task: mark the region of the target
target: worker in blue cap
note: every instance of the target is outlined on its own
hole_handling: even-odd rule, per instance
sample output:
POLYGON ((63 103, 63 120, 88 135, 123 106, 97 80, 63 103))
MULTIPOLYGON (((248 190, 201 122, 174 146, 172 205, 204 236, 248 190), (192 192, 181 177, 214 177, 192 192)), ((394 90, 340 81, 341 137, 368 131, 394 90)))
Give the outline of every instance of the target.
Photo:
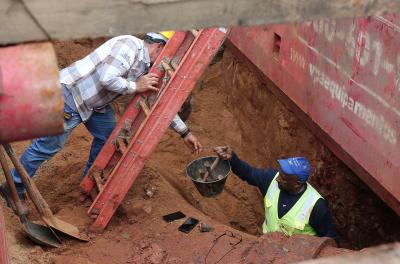
POLYGON ((334 239, 338 242, 338 237, 333 220, 326 202, 322 197, 307 181, 309 177, 311 169, 309 162, 303 157, 296 157, 278 160, 280 167, 279 169, 255 168, 251 166, 237 156, 232 150, 230 146, 221 146, 213 149, 220 158, 229 161, 233 172, 243 180, 254 186, 258 187, 264 197, 265 213, 265 219, 262 226, 263 233, 274 232, 281 232, 288 236, 296 234, 303 234, 324 237, 330 237, 334 239))

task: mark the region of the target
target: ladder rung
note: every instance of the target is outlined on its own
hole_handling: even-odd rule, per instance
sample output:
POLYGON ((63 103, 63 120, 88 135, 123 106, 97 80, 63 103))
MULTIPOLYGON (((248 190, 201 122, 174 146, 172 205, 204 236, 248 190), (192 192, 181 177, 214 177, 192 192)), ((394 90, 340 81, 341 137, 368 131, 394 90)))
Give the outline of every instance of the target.
POLYGON ((172 76, 174 73, 174 71, 168 63, 164 61, 161 61, 161 64, 164 69, 169 76, 169 77, 173 77, 172 76))
POLYGON ((146 116, 148 116, 150 114, 150 110, 148 106, 145 101, 145 100, 143 97, 139 99, 139 104, 146 116))
POLYGON ((173 70, 174 70, 175 72, 178 67, 179 66, 177 62, 173 61, 172 60, 170 64, 173 70))
POLYGON ((93 178, 96 183, 97 189, 98 187, 98 192, 101 192, 104 188, 104 181, 101 176, 102 174, 101 170, 96 172, 95 171, 92 175, 93 178))
POLYGON ((117 137, 115 141, 116 146, 119 152, 120 151, 121 153, 125 153, 127 149, 127 147, 123 138, 119 137, 117 137))

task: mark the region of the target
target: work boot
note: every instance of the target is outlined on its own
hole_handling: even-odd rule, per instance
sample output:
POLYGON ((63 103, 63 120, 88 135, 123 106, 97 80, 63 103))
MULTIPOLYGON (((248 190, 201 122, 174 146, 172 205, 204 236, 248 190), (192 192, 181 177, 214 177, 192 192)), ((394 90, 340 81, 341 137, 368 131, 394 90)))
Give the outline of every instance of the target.
MULTIPOLYGON (((16 207, 16 205, 12 198, 11 193, 11 192, 7 183, 4 183, 0 185, 0 194, 7 203, 7 206, 11 208, 13 210, 15 214, 18 214, 16 207)), ((25 194, 18 194, 21 201, 22 206, 24 211, 26 211, 25 209, 29 208, 27 205, 26 201, 26 197, 25 194)))

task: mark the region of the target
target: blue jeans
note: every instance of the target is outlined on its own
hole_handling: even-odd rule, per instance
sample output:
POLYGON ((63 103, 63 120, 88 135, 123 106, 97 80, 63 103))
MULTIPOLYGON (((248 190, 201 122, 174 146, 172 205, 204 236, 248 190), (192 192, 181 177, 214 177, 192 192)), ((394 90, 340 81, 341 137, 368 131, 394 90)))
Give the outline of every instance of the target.
MULTIPOLYGON (((82 122, 79 113, 70 108, 67 104, 64 104, 64 112, 70 114, 71 118, 65 121, 65 131, 62 135, 43 137, 34 140, 24 152, 20 158, 20 161, 31 178, 34 175, 40 165, 45 161, 51 158, 63 148, 72 130, 82 122)), ((94 112, 88 121, 84 123, 89 132, 91 133, 94 138, 93 139, 88 162, 84 171, 83 176, 85 175, 93 163, 105 142, 115 127, 116 123, 114 113, 111 107, 107 105, 105 113, 100 113, 94 112)), ((22 183, 20 176, 14 168, 12 171, 14 181, 16 184, 17 190, 20 195, 24 193, 25 189, 22 183)))

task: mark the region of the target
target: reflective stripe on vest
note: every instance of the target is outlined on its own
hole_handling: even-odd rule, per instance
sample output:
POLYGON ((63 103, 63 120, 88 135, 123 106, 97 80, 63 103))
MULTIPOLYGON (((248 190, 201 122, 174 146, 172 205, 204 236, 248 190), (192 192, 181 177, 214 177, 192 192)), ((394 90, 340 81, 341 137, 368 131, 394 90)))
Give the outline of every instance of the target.
POLYGON ((309 195, 308 195, 307 199, 303 205, 301 210, 299 214, 297 215, 297 219, 298 221, 303 223, 307 220, 308 223, 308 219, 305 219, 310 215, 312 210, 314 206, 316 201, 314 201, 315 199, 315 194, 313 193, 309 195))
POLYGON ((288 236, 295 234, 301 234, 316 235, 315 230, 308 224, 310 215, 315 204, 318 199, 322 198, 320 194, 309 184, 307 182, 307 189, 300 198, 286 214, 280 219, 278 215, 278 206, 280 190, 276 179, 279 175, 278 172, 275 176, 268 189, 264 199, 265 209, 265 220, 263 224, 263 233, 278 231, 283 233, 288 236))
MULTIPOLYGON (((271 188, 271 190, 269 194, 269 200, 270 201, 265 201, 270 203, 267 205, 265 205, 269 207, 272 206, 272 202, 275 194, 279 187, 278 184, 279 183, 275 180, 276 178, 279 174, 279 172, 277 172, 274 177, 274 179, 271 183, 271 186, 268 188, 271 188)), ((267 194, 268 196, 268 191, 267 194)))

